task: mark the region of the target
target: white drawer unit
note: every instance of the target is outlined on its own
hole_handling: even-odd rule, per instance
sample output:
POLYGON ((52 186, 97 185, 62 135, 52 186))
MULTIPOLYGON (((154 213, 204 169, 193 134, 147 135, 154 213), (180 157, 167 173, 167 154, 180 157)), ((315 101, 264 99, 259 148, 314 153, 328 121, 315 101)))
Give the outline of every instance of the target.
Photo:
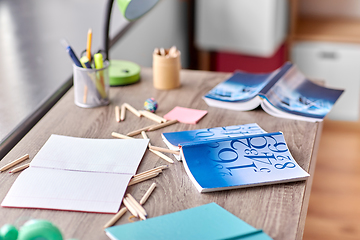
POLYGON ((359 118, 359 104, 360 82, 360 44, 331 43, 325 42, 312 42, 298 42, 294 44, 291 50, 291 58, 294 64, 296 64, 302 73, 310 79, 324 80, 327 87, 346 89, 340 97, 329 114, 328 113, 328 118, 333 120, 350 121, 357 121, 359 118))
POLYGON ((196 19, 195 40, 198 47, 206 50, 234 52, 249 55, 263 57, 269 57, 273 55, 284 41, 287 35, 288 11, 288 0, 200 0, 196 0, 195 15, 196 19))

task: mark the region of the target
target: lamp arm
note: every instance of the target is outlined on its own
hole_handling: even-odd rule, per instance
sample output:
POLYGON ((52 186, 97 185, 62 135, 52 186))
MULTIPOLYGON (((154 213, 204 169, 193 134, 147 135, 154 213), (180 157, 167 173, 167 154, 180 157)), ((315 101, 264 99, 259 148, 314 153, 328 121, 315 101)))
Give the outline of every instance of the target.
POLYGON ((108 55, 109 49, 109 37, 110 21, 112 8, 114 0, 108 0, 106 6, 105 13, 105 17, 103 38, 104 49, 106 56, 106 60, 109 60, 109 53, 108 55))
POLYGON ((113 39, 110 39, 109 32, 110 34, 110 21, 113 3, 114 3, 114 0, 108 0, 105 11, 105 19, 104 26, 103 31, 104 29, 103 36, 103 48, 105 52, 106 56, 106 60, 109 60, 109 49, 126 33, 132 26, 136 21, 129 22, 115 35, 113 39))

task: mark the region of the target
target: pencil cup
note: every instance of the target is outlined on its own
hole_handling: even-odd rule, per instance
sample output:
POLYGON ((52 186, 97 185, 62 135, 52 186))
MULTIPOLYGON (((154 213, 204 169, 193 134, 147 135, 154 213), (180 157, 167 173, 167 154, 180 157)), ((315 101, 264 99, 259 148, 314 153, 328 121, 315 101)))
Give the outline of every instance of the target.
POLYGON ((108 70, 109 64, 106 60, 102 69, 95 69, 81 68, 73 64, 73 77, 75 100, 75 104, 80 107, 86 108, 90 108, 102 106, 110 104, 109 97, 109 74, 108 70))
POLYGON ((167 90, 177 88, 180 86, 180 71, 181 67, 180 56, 180 51, 177 51, 176 55, 170 56, 167 54, 170 49, 165 49, 166 55, 160 55, 156 53, 153 54, 153 84, 156 89, 167 90))

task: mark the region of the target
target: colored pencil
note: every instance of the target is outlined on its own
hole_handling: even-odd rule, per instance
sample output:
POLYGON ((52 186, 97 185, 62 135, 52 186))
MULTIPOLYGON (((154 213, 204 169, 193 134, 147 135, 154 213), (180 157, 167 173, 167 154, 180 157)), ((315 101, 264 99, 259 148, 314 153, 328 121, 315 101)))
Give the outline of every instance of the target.
POLYGON ((29 157, 29 154, 27 154, 23 156, 5 165, 1 168, 0 167, 0 172, 5 171, 14 166, 24 161, 25 159, 26 161, 29 157))

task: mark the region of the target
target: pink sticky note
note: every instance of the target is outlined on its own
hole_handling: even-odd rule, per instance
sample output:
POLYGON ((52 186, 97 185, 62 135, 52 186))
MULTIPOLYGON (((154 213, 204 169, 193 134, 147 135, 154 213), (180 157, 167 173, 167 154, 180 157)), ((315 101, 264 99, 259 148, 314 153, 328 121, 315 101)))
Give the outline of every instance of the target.
POLYGON ((164 116, 164 118, 168 120, 172 120, 176 119, 180 122, 182 123, 195 124, 203 117, 207 114, 207 111, 187 108, 177 106, 164 116))

